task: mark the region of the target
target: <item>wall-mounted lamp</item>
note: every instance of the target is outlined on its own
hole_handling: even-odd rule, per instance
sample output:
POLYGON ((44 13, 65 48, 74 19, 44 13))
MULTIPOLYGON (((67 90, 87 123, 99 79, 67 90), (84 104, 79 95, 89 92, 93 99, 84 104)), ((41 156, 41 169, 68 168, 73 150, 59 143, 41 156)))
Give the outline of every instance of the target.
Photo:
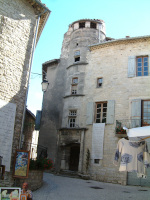
POLYGON ((42 86, 42 91, 45 92, 46 92, 49 84, 47 80, 48 79, 44 79, 42 83, 41 82, 42 86))
POLYGON ((42 91, 45 92, 46 92, 48 87, 49 83, 47 79, 47 72, 42 69, 43 82, 41 83, 42 87, 42 91))

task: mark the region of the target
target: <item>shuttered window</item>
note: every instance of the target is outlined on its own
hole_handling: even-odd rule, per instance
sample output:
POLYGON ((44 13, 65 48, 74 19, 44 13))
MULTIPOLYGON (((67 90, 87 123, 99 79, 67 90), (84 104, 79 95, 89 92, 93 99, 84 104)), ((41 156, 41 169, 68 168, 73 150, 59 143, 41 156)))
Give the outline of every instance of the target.
POLYGON ((133 99, 131 103, 132 104, 131 107, 131 128, 140 127, 141 127, 141 99, 133 99))
POLYGON ((136 75, 139 76, 148 76, 148 56, 139 56, 141 57, 137 57, 136 60, 136 75))
POLYGON ((150 100, 142 100, 142 126, 150 126, 150 100))
POLYGON ((134 99, 132 100, 131 119, 131 128, 139 127, 144 126, 150 126, 150 99, 148 100, 134 99))
POLYGON ((101 102, 92 103, 94 102, 88 102, 87 107, 87 118, 86 123, 88 124, 99 123, 113 124, 114 123, 115 115, 115 101, 113 100, 107 100, 109 101, 101 102), (94 111, 95 113, 95 121, 94 118, 94 111))
POLYGON ((150 55, 145 55, 147 56, 129 56, 128 61, 128 77, 131 78, 129 77, 142 76, 146 76, 150 75, 150 55))

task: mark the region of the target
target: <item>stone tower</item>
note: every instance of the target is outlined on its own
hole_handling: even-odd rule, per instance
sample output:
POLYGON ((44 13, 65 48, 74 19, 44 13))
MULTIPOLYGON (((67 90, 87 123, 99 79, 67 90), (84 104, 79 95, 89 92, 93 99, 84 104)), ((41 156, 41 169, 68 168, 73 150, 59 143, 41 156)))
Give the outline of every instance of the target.
MULTIPOLYGON (((82 110, 83 104, 85 96, 84 91, 84 85, 85 73, 87 62, 87 53, 89 50, 89 45, 97 44, 106 40, 105 29, 105 25, 104 21, 100 20, 83 19, 74 22, 70 24, 67 32, 65 33, 62 47, 60 59, 55 59, 47 62, 43 64, 43 70, 47 72, 47 78, 50 84, 48 90, 44 93, 43 104, 43 108, 39 141, 39 145, 47 147, 48 157, 50 157, 54 160, 55 166, 62 169, 66 169, 77 170, 82 171, 83 150, 83 146, 84 134, 86 130, 86 125, 83 119, 82 110), (66 137, 66 134, 69 134, 69 137, 66 137), (70 160, 72 156, 73 160, 70 160), (78 119, 75 117, 79 116, 78 119)), ((39 155, 42 153, 39 151, 39 155)))
POLYGON ((101 42, 105 40, 106 36, 105 35, 105 23, 101 20, 80 20, 72 23, 69 27, 68 33, 69 31, 70 33, 70 41, 68 49, 69 49, 68 60, 68 66, 78 63, 86 63, 86 53, 88 49, 88 45, 96 44, 101 42))

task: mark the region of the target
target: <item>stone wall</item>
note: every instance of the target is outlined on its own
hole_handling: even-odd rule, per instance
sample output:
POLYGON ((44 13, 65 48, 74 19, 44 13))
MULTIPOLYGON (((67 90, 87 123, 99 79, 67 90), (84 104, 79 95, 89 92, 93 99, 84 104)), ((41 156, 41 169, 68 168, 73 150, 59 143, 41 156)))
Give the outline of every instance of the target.
MULTIPOLYGON (((131 115, 132 99, 150 99, 150 76, 145 76, 128 78, 128 60, 129 56, 150 55, 150 39, 142 38, 144 39, 128 40, 123 40, 119 42, 112 42, 91 47, 91 52, 88 53, 88 59, 89 65, 86 66, 85 89, 85 95, 84 99, 85 105, 83 108, 82 113, 86 113, 87 102, 93 102, 93 103, 102 101, 115 100, 115 119, 113 124, 105 124, 104 143, 104 156, 100 163, 96 164, 91 160, 90 168, 89 169, 89 173, 93 179, 108 182, 126 184, 127 178, 127 174, 119 171, 119 165, 115 166, 113 163, 115 152, 119 138, 115 136, 115 125, 116 120, 131 120, 131 115), (103 83, 101 88, 97 88, 96 81, 98 77, 103 77, 103 83)), ((92 124, 87 126, 88 129, 85 135, 85 149, 89 148, 91 153, 92 145, 92 124)), ((94 124, 94 117, 93 122, 94 124)))
POLYGON ((29 183, 28 184, 28 188, 33 191, 38 189, 42 186, 43 182, 43 171, 37 170, 29 170, 28 178, 24 179, 16 179, 16 186, 18 187, 22 187, 22 184, 25 182, 29 183))
MULTIPOLYGON (((22 126, 23 114, 24 110, 24 106, 26 102, 26 95, 28 84, 29 75, 31 58, 33 46, 33 41, 35 32, 36 18, 34 11, 31 5, 24 0, 10 0, 8 1, 0 0, 0 42, 1 46, 0 57, 0 98, 6 102, 10 102, 16 104, 16 113, 14 133, 12 149, 12 167, 13 165, 13 156, 17 148, 19 148, 20 135, 22 126)), ((3 183, 7 182, 7 177, 5 177, 3 183)), ((12 185, 12 182, 9 183, 12 185)))
MULTIPOLYGON (((0 187, 10 187, 10 183, 12 187, 14 183, 14 180, 12 176, 12 171, 10 172, 5 172, 4 176, 4 180, 3 180, 0 178, 0 187)), ((2 172, 0 172, 0 177, 2 176, 2 172)))

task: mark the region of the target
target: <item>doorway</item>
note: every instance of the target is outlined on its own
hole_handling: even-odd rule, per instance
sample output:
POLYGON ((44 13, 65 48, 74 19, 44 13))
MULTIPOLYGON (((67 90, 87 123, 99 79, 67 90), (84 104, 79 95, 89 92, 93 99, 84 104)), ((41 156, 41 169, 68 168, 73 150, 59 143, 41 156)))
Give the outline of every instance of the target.
POLYGON ((79 159, 80 149, 80 145, 79 145, 75 144, 77 145, 72 145, 70 148, 70 159, 69 166, 69 170, 74 171, 78 171, 79 159))

